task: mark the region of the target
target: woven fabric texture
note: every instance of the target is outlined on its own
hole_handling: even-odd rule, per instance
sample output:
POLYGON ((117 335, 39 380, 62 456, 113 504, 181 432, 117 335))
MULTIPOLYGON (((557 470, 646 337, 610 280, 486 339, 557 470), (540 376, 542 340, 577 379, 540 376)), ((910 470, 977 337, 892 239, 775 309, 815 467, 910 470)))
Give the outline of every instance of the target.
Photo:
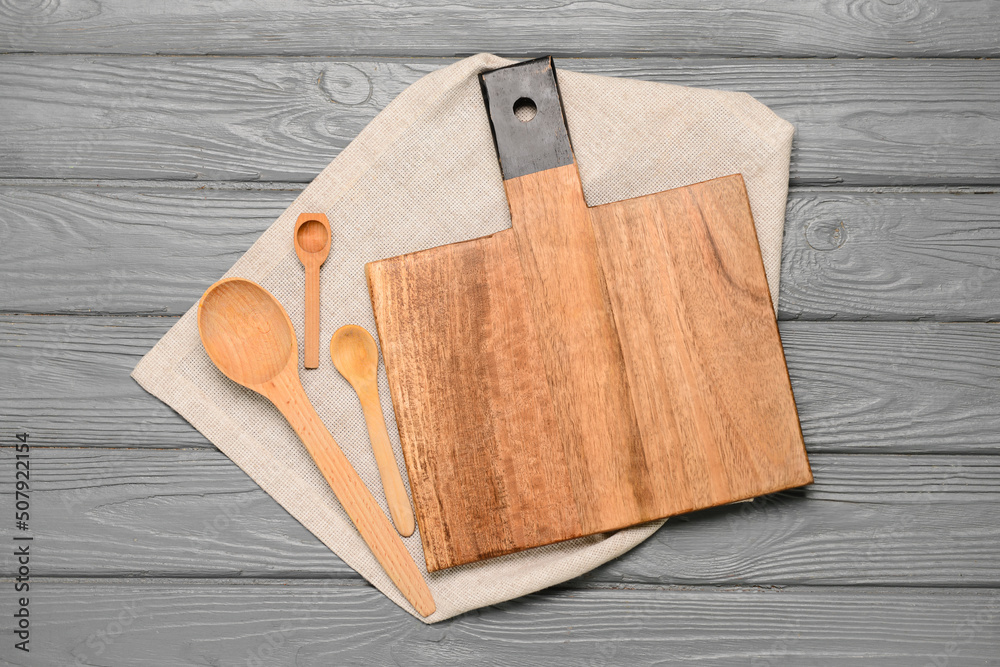
MULTIPOLYGON (((332 224, 331 252, 321 272, 321 367, 299 373, 306 391, 334 437, 388 515, 381 483, 357 397, 333 366, 325 347, 336 328, 351 322, 376 333, 363 267, 366 262, 494 233, 510 226, 509 213, 477 74, 512 62, 482 53, 426 75, 393 100, 308 187, 225 275, 248 278, 262 284, 283 304, 297 330, 302 355, 304 271, 293 250, 293 225, 301 212, 325 212, 332 224)), ((566 114, 588 204, 595 205, 643 195, 739 172, 746 181, 772 297, 776 304, 793 127, 747 94, 700 89, 575 73, 556 64, 566 114)), ((199 340, 195 304, 138 364, 132 375, 140 385, 176 410, 337 555, 406 611, 417 615, 380 568, 287 422, 266 399, 230 381, 212 365, 199 340)), ((472 609, 505 601, 573 578, 624 553, 657 531, 662 521, 607 534, 592 536, 442 571, 427 576, 438 610, 424 621, 437 622, 472 609)), ((384 369, 380 362, 379 381, 384 414, 400 470, 406 475, 384 369)), ((421 569, 426 569, 418 533, 403 539, 421 569)))

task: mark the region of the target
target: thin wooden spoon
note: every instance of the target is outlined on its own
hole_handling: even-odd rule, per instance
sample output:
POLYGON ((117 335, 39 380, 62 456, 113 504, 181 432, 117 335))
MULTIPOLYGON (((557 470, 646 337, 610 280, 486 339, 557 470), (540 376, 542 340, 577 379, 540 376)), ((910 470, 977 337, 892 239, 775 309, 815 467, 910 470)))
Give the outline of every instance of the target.
POLYGON ((379 470, 389 509, 398 532, 405 537, 411 536, 415 528, 414 516, 389 439, 380 402, 377 382, 378 352, 375 341, 367 330, 357 325, 345 325, 336 331, 330 342, 330 353, 334 365, 340 373, 353 387, 361 403, 373 450, 379 470))
POLYGON ((310 369, 318 368, 319 360, 319 284, 320 268, 329 255, 331 237, 330 224, 326 216, 321 213, 302 213, 297 220, 294 233, 294 244, 296 253, 305 269, 305 320, 304 343, 304 367, 310 369))
POLYGON ((303 389, 298 375, 296 334, 286 311, 272 295, 254 282, 239 278, 228 278, 217 282, 207 290, 199 303, 198 323, 201 339, 208 354, 217 367, 232 380, 268 398, 284 415, 303 443, 343 507, 378 561, 399 590, 423 617, 436 611, 432 595, 416 564, 390 523, 315 411, 303 389))

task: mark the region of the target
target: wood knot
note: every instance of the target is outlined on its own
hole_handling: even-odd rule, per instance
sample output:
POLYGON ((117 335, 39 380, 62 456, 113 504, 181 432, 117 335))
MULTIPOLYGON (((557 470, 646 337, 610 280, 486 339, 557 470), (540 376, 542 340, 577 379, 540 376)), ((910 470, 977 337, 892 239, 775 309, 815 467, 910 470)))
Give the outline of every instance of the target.
POLYGON ((890 26, 897 23, 912 23, 916 21, 926 22, 936 17, 938 11, 935 3, 929 3, 922 0, 866 0, 854 5, 848 11, 867 22, 882 26, 890 26))
POLYGON ((805 226, 805 235, 806 241, 811 248, 818 251, 830 251, 835 250, 843 246, 847 238, 847 231, 844 221, 816 220, 805 226))
POLYGON ((51 23, 52 16, 59 10, 59 0, 0 0, 0 18, 5 26, 10 45, 15 50, 31 50, 34 46, 34 41, 41 33, 42 29, 51 23))
POLYGON ((369 76, 357 67, 344 63, 337 63, 329 66, 322 72, 318 80, 318 84, 321 90, 330 101, 340 104, 351 106, 363 105, 371 99, 373 92, 373 83, 369 76))
POLYGON ((28 17, 37 18, 43 18, 53 15, 59 8, 60 3, 59 0, 0 0, 0 15, 15 18, 24 18, 28 17))

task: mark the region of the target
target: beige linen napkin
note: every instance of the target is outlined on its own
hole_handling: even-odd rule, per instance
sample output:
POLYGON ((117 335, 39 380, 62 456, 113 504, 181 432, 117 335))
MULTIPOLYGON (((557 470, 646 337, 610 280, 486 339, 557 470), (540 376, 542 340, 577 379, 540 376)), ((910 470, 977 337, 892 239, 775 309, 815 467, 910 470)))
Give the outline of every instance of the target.
MULTIPOLYGON (((477 74, 512 62, 483 53, 427 75, 403 92, 320 174, 226 274, 255 280, 273 293, 284 306, 296 328, 302 352, 304 272, 293 250, 292 229, 300 212, 325 212, 332 224, 331 251, 321 276, 321 359, 319 369, 300 372, 305 389, 337 442, 388 514, 360 406, 354 392, 333 367, 325 344, 340 325, 354 323, 376 332, 363 269, 365 262, 498 232, 511 223, 477 74)), ((792 127, 748 95, 575 73, 569 60, 556 63, 567 119, 588 203, 595 205, 653 193, 733 173, 744 174, 772 295, 776 304, 792 127)), ((147 390, 180 413, 345 562, 408 612, 417 615, 383 572, 290 427, 268 400, 228 380, 212 365, 199 340, 194 305, 136 366, 132 376, 147 390)), ((427 575, 438 610, 425 621, 434 622, 548 587, 584 573, 628 551, 656 531, 661 521, 612 533, 586 537, 427 575)), ((406 476, 384 370, 380 362, 379 379, 382 405, 399 467, 406 476)), ((416 533, 404 541, 421 569, 425 570, 420 538, 416 533)))

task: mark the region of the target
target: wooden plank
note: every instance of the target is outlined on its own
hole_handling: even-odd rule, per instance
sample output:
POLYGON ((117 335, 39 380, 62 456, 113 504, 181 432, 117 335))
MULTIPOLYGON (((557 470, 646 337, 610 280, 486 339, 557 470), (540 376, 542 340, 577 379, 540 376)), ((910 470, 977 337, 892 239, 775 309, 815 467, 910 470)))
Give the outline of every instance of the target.
POLYGON ((138 361, 179 318, 32 317, 3 318, 0 328, 0 374, 5 380, 0 388, 0 404, 4 405, 0 421, 8 432, 29 431, 38 445, 75 446, 212 447, 210 443, 170 408, 144 391, 129 376, 138 361))
POLYGON ((0 103, 4 131, 0 143, 0 176, 74 178, 164 178, 176 180, 311 181, 382 108, 419 77, 446 64, 440 61, 362 62, 335 62, 324 60, 237 58, 135 58, 62 56, 5 56, 0 59, 0 85, 6 92, 0 103))
MULTIPOLYGON (((923 456, 817 454, 812 459, 816 481, 802 491, 765 497, 754 502, 703 511, 672 519, 640 547, 573 583, 749 585, 876 585, 1000 586, 1000 562, 991 556, 1000 548, 1000 457, 975 455, 923 456)), ((358 577, 222 454, 212 450, 32 449, 32 505, 30 526, 37 543, 44 546, 32 562, 32 573, 41 576, 168 576, 263 578, 354 578, 358 577)), ((0 497, 11 498, 13 475, 0 479, 0 497)), ((10 575, 14 565, 7 562, 0 574, 10 575)))
POLYGON ((979 504, 951 503, 984 482, 992 488, 997 471, 977 456, 940 456, 840 455, 812 455, 816 483, 799 493, 786 493, 763 497, 749 503, 713 509, 671 519, 663 528, 631 552, 585 575, 583 581, 699 585, 751 584, 768 585, 844 585, 997 586, 993 566, 981 567, 1000 535, 995 523, 1000 514, 1000 504, 992 490, 979 504), (957 575, 972 564, 971 576, 957 575), (861 487, 870 480, 875 486, 867 492, 861 487), (866 474, 860 466, 872 466, 866 474))
MULTIPOLYGON (((780 329, 808 452, 967 453, 996 453, 1000 444, 1000 371, 1000 327, 986 323, 915 323, 783 322, 780 329)), ((0 399, 5 409, 0 418, 0 432, 27 430, 35 434, 36 443, 50 446, 207 447, 212 446, 186 422, 128 378, 132 368, 177 319, 173 318, 137 317, 7 316, 0 317, 0 377, 14 379, 0 385, 0 399)))
POLYGON ((905 192, 855 193, 801 189, 791 192, 786 212, 779 304, 781 319, 933 319, 951 321, 1000 319, 1000 195, 994 193, 978 195, 943 192, 905 192))
MULTIPOLYGON (((55 449, 35 446, 31 451, 31 531, 36 544, 47 543, 32 561, 32 574, 40 576, 92 576, 115 571, 143 576, 286 577, 359 578, 356 574, 218 450, 55 449)), ((9 498, 13 491, 11 482, 0 482, 0 495, 9 498)))
MULTIPOLYGON (((118 182, 108 184, 10 181, 0 184, 0 283, 5 284, 0 310, 8 312, 182 314, 214 283, 302 190, 300 184, 206 184, 118 182)), ((779 318, 784 319, 883 319, 1000 320, 1000 194, 994 191, 977 194, 962 191, 883 189, 874 191, 799 187, 790 191, 784 245, 779 318)))
POLYGON ((993 424, 985 432, 979 426, 1000 419, 997 407, 1000 394, 1000 327, 994 324, 840 323, 786 323, 780 328, 807 446, 810 452, 988 452, 1000 444, 1000 433, 993 424))
POLYGON ((32 639, 30 656, 7 649, 5 656, 13 664, 94 664, 136 667, 170 664, 259 665, 404 664, 418 666, 540 664, 556 666, 704 664, 895 666, 930 664, 996 664, 1000 599, 995 590, 943 589, 735 589, 549 590, 430 626, 422 624, 366 585, 291 581, 242 583, 186 580, 59 580, 33 585, 31 599, 32 639))
POLYGON ((89 184, 69 185, 56 182, 39 186, 27 183, 0 188, 0 280, 4 285, 2 308, 9 312, 139 313, 155 315, 182 314, 198 300, 206 288, 220 278, 301 192, 301 185, 243 186, 199 188, 188 185, 170 187, 170 183, 134 184, 118 187, 89 184))
MULTIPOLYGON (((394 97, 417 78, 451 61, 424 59, 340 62, 324 59, 54 56, 7 55, 0 58, 0 116, 4 121, 0 142, 0 178, 156 178, 180 180, 309 181, 394 97)), ((791 177, 793 183, 877 185, 938 184, 996 184, 1000 179, 1000 128, 994 114, 1000 88, 1000 60, 731 60, 647 58, 566 60, 563 69, 749 92, 796 126, 791 177)))
POLYGON ((462 5, 435 0, 400 3, 381 2, 358 4, 259 1, 204 5, 186 0, 165 5, 151 13, 128 3, 106 0, 95 3, 66 2, 25 7, 4 6, 0 44, 1 51, 164 54, 381 55, 457 55, 485 51, 534 56, 542 44, 550 54, 579 56, 601 54, 631 55, 818 56, 996 56, 997 5, 987 0, 974 0, 958 3, 828 3, 769 0, 748 5, 734 0, 721 0, 705 8, 694 2, 602 1, 568 5, 553 0, 462 5))

